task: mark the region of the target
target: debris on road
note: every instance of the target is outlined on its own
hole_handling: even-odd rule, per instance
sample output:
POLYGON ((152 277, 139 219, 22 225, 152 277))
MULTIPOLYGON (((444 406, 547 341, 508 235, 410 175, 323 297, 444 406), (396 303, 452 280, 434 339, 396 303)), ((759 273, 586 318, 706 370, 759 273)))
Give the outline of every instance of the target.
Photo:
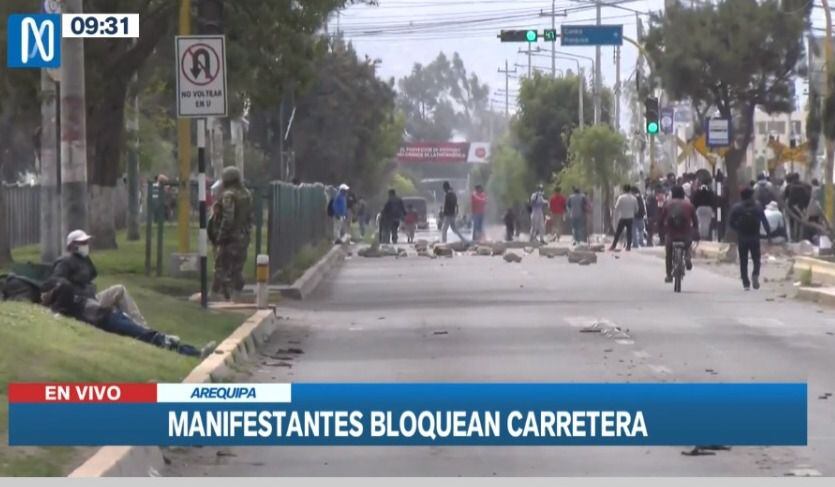
POLYGON ((434 330, 433 335, 447 335, 448 333, 448 331, 442 330, 440 331, 435 331, 434 330))
POLYGON ((828 392, 827 392, 822 395, 818 396, 818 399, 824 400, 828 400, 832 395, 832 393, 828 392))
POLYGON ((504 261, 510 263, 519 263, 522 261, 522 257, 516 253, 514 252, 507 252, 503 257, 504 261))
POLYGON ((436 256, 449 257, 453 257, 454 253, 453 249, 449 245, 445 244, 438 244, 433 247, 433 252, 436 256))
POLYGON ((555 257, 564 256, 568 255, 569 249, 565 247, 543 246, 538 249, 540 256, 551 258, 555 257))
POLYGON ((492 248, 488 246, 484 246, 480 245, 480 246, 476 247, 475 251, 476 255, 483 256, 492 256, 493 254, 493 250, 492 248))
POLYGON ((580 263, 586 261, 586 265, 593 263, 597 263, 597 256, 594 252, 586 250, 584 251, 575 249, 575 250, 568 252, 568 263, 580 263))
POLYGON ((414 247, 417 252, 427 251, 429 246, 429 242, 427 240, 421 239, 414 242, 414 247))

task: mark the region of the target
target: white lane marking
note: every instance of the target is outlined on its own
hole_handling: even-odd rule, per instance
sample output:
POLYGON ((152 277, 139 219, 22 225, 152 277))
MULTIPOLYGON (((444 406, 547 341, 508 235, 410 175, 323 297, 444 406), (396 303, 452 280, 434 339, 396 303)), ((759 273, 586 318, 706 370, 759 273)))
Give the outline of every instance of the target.
POLYGON ((655 373, 661 375, 670 375, 673 373, 671 369, 667 367, 662 365, 652 364, 646 364, 649 369, 651 370, 655 373))
POLYGON ((564 317, 564 319, 571 327, 580 328, 584 328, 592 326, 597 320, 596 318, 588 316, 571 316, 567 317, 564 317))
POLYGON ((822 476, 821 472, 807 465, 799 465, 798 468, 793 469, 788 472, 788 475, 792 476, 801 477, 813 477, 822 476))
POLYGON ((650 354, 648 352, 641 350, 637 351, 632 352, 635 357, 640 359, 644 359, 649 358, 650 354))
POLYGON ((635 343, 634 340, 618 339, 620 340, 615 340, 615 344, 616 343, 620 345, 632 345, 635 343))
POLYGON ((736 321, 743 325, 754 328, 784 329, 788 326, 778 319, 770 318, 737 317, 736 321))

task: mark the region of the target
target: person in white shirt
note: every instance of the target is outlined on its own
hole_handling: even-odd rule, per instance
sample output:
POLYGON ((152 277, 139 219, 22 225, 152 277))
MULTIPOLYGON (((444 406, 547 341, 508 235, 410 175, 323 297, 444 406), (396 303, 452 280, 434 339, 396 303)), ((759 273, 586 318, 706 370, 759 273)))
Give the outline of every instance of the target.
POLYGON ((544 186, 540 184, 536 192, 532 193, 529 204, 531 209, 531 222, 530 241, 533 242, 537 240, 544 245, 545 241, 545 209, 548 205, 548 201, 544 195, 544 186))
POLYGON ((762 224, 760 228, 760 235, 761 239, 766 239, 771 238, 771 243, 778 244, 786 243, 787 233, 785 219, 776 201, 772 201, 764 208, 764 213, 769 225, 771 231, 769 234, 762 224))
POLYGON ((631 186, 627 184, 623 188, 623 192, 617 199, 614 207, 613 218, 618 222, 613 243, 610 248, 611 251, 615 249, 624 230, 626 231, 626 241, 627 243, 626 250, 630 251, 632 246, 633 228, 634 219, 639 209, 639 203, 635 197, 631 192, 631 186))

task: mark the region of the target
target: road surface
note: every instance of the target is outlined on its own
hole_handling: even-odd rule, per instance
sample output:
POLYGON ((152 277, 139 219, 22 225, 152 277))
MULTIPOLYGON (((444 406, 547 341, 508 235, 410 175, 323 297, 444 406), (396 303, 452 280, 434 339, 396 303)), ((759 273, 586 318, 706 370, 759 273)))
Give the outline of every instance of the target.
POLYGON ((653 476, 692 475, 835 475, 835 398, 819 399, 835 389, 835 318, 830 310, 780 297, 765 284, 761 291, 744 293, 738 281, 701 266, 686 276, 682 295, 663 283, 663 261, 651 254, 601 254, 599 264, 588 266, 569 265, 564 258, 546 259, 531 253, 519 264, 508 264, 499 257, 460 256, 433 260, 418 257, 369 259, 354 257, 328 279, 311 300, 279 312, 287 318, 244 381, 500 381, 597 382, 660 381, 716 382, 729 381, 809 381, 809 447, 737 447, 708 456, 683 456, 684 447, 306 447, 176 449, 166 454, 172 460, 165 475, 225 476, 320 475, 630 475, 653 476), (630 339, 616 340, 580 330, 596 321, 629 330, 630 339), (304 352, 282 362, 280 350, 299 347, 304 352))

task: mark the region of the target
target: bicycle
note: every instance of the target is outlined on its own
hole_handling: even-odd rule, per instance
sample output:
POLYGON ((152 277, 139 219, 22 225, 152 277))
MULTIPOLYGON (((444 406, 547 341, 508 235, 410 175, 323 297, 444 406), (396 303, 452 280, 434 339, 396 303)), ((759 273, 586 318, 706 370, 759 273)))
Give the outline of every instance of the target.
POLYGON ((685 265, 687 246, 686 242, 682 241, 673 241, 673 252, 672 256, 673 264, 674 292, 679 293, 681 292, 681 284, 685 273, 686 263, 685 265))

